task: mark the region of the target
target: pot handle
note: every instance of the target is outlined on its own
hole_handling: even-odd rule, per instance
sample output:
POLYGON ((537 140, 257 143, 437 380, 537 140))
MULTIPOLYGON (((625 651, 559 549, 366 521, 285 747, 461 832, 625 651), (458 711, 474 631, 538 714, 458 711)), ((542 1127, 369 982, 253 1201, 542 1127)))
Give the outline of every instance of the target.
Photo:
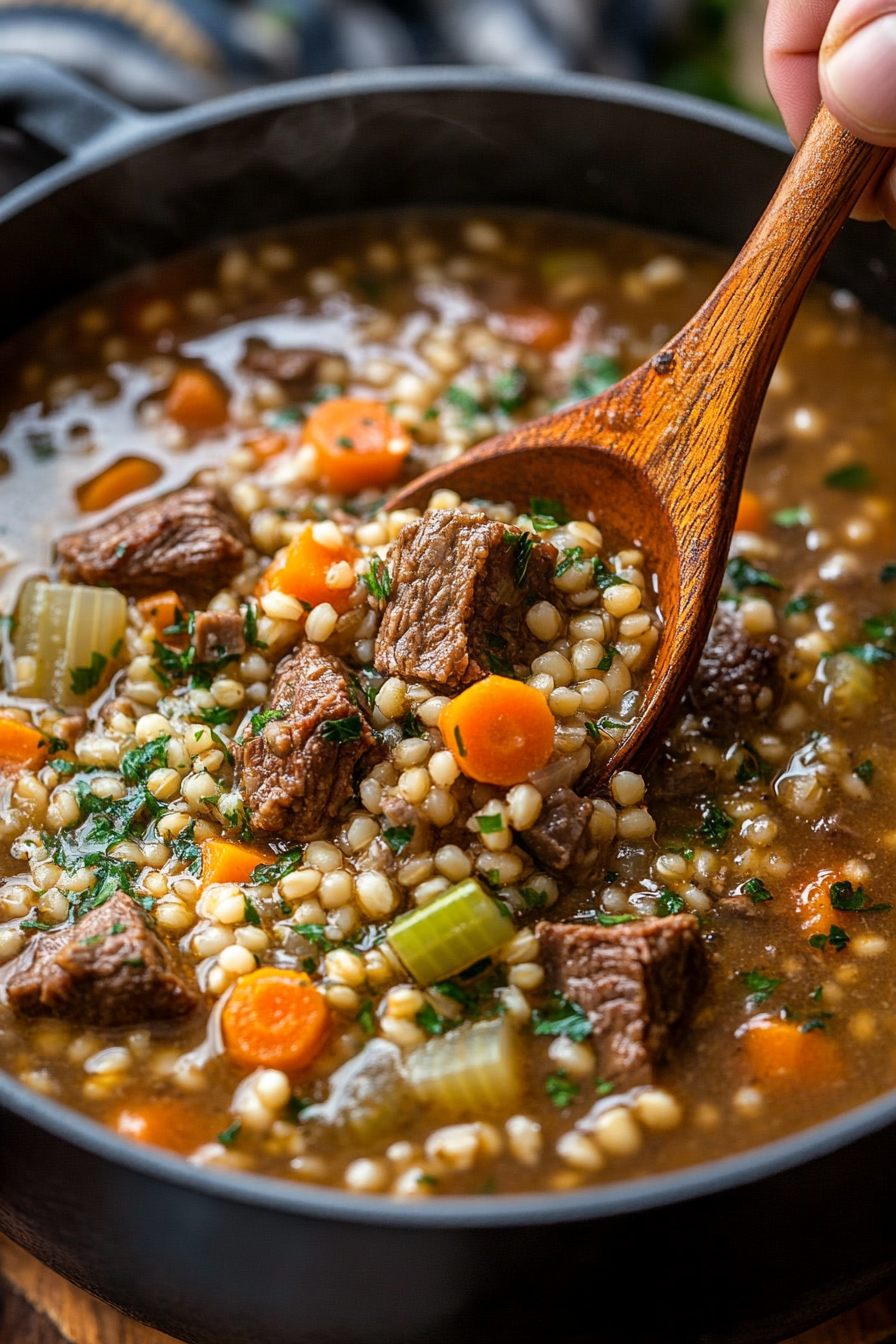
POLYGON ((64 157, 75 157, 101 139, 133 129, 145 122, 146 117, 67 71, 42 60, 27 56, 0 57, 0 109, 12 113, 12 124, 41 144, 64 157))

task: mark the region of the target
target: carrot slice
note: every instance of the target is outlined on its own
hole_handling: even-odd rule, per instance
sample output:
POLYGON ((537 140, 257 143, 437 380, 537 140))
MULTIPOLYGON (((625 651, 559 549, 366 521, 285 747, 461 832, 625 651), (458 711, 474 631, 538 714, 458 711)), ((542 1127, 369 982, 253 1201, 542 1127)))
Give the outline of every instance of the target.
POLYGON ((9 773, 24 769, 35 771, 44 765, 49 753, 49 743, 44 734, 32 726, 7 717, 0 717, 0 772, 9 773))
POLYGON ((199 1114, 191 1104, 183 1100, 158 1098, 126 1106, 111 1118, 111 1126, 121 1135, 134 1141, 167 1149, 183 1154, 192 1152, 214 1135, 214 1126, 207 1115, 199 1114))
POLYGON ((269 1067, 294 1072, 308 1065, 325 1043, 331 1015, 327 1002, 304 973, 264 966, 240 979, 235 986, 223 1009, 222 1026, 227 1052, 236 1064, 246 1068, 269 1067))
POLYGON ((138 600, 136 606, 144 620, 153 625, 158 640, 173 647, 185 647, 188 640, 186 633, 178 635, 170 633, 173 628, 184 624, 185 616, 184 604, 174 590, 166 590, 138 600))
POLYGON ((411 441, 406 431, 393 417, 384 403, 366 399, 342 397, 327 400, 315 409, 304 426, 303 442, 316 448, 320 479, 327 488, 347 493, 390 484, 400 476, 404 460, 411 447, 411 441))
POLYGON ((75 492, 78 505, 82 512, 91 512, 106 509, 131 493, 148 488, 162 476, 162 469, 159 464, 138 456, 128 456, 118 460, 96 476, 80 485, 75 492))
POLYGON ((760 499, 753 491, 743 490, 740 499, 735 524, 735 531, 742 531, 760 533, 764 531, 767 521, 766 511, 760 499))
POLYGON ((802 1031, 797 1023, 776 1019, 757 1018, 747 1023, 741 1037, 752 1073, 757 1081, 765 1084, 821 1086, 837 1082, 842 1074, 842 1059, 838 1046, 821 1030, 802 1031))
POLYGON ((508 339, 542 352, 548 352, 569 340, 571 332, 571 320, 569 315, 533 305, 521 305, 512 310, 495 314, 490 323, 499 333, 508 339))
POLYGON ((441 712, 438 725, 444 741, 462 772, 475 780, 504 786, 523 782, 531 772, 546 764, 553 751, 555 719, 543 696, 534 688, 508 678, 491 675, 466 689, 446 705, 441 712))
POLYGON ((833 885, 844 880, 842 872, 834 869, 822 869, 796 894, 795 907, 802 929, 809 931, 826 931, 832 919, 840 923, 844 916, 848 919, 850 911, 834 910, 830 898, 830 890, 833 885))
POLYGON ((218 838, 209 838, 201 842, 201 879, 203 884, 222 883, 242 883, 250 881, 252 873, 257 866, 266 862, 269 857, 260 851, 238 843, 218 838))
POLYGON ((206 371, 196 368, 184 368, 177 373, 165 400, 165 414, 184 428, 196 432, 218 429, 228 419, 228 397, 221 385, 206 371))
POLYGON ((315 540, 313 533, 314 524, 308 523, 293 539, 288 546, 274 561, 262 577, 256 591, 259 597, 272 589, 284 592, 310 607, 327 602, 340 614, 348 609, 354 582, 346 586, 331 587, 327 580, 341 562, 347 562, 352 568, 360 553, 348 543, 337 549, 332 549, 315 540))

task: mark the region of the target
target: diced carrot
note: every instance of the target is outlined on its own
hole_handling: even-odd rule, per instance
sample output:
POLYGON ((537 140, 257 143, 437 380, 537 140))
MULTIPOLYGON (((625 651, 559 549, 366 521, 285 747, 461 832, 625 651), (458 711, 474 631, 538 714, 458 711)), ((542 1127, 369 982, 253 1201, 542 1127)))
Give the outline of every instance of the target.
POLYGON ((167 1149, 186 1155, 214 1136, 214 1124, 187 1100, 158 1098, 126 1106, 111 1118, 111 1125, 119 1134, 134 1141, 167 1149))
POLYGON ((822 869, 796 893, 795 908, 802 929, 810 932, 827 931, 832 919, 840 923, 843 916, 849 918, 850 911, 834 910, 830 898, 831 885, 844 880, 842 872, 834 869, 822 869))
POLYGON ((244 440, 245 446, 251 450, 259 461, 263 462, 284 452, 296 442, 295 433, 290 434, 282 431, 269 430, 260 433, 256 432, 244 440))
POLYGON ((331 549, 314 538, 314 524, 308 523, 293 539, 262 576, 256 591, 259 597, 273 589, 283 592, 312 607, 325 602, 329 603, 341 614, 348 609, 354 580, 346 585, 343 581, 346 576, 342 571, 333 572, 342 561, 352 567, 360 554, 348 541, 338 549, 331 549), (338 586, 330 586, 327 579, 331 576, 340 580, 338 586))
POLYGON ((382 402, 357 398, 341 397, 328 400, 317 407, 305 423, 301 440, 316 449, 319 474, 324 487, 351 494, 365 488, 388 486, 400 476, 405 458, 411 446, 411 438, 382 402))
POLYGON ((49 753, 49 743, 44 734, 32 726, 8 717, 0 717, 0 772, 10 773, 23 769, 35 771, 44 765, 49 753))
POLYGON ((767 521, 766 512, 761 500, 753 491, 743 490, 740 499, 735 524, 735 531, 744 531, 754 533, 761 533, 765 529, 767 521))
POLYGON ((746 1024, 741 1036, 752 1075, 756 1081, 764 1084, 820 1086, 837 1082, 842 1074, 842 1057, 837 1045, 821 1028, 803 1032, 798 1023, 777 1019, 756 1018, 746 1024))
POLYGON ((106 509, 131 493, 148 488, 162 476, 162 468, 156 462, 137 456, 128 456, 118 460, 103 471, 78 487, 76 491, 77 504, 82 512, 91 512, 106 509))
POLYGON ((180 370, 176 375, 165 400, 165 414, 187 430, 198 432, 216 429, 225 423, 228 417, 228 397, 221 385, 207 371, 197 368, 186 368, 180 370))
POLYGON ((157 639, 164 644, 174 647, 185 647, 188 640, 187 634, 171 634, 172 629, 184 624, 185 616, 184 604, 174 590, 166 590, 138 600, 136 606, 144 621, 153 625, 157 639))
POLYGON ((327 1002, 304 973, 286 969, 263 967, 241 978, 236 984, 223 1009, 222 1026, 227 1051, 235 1063, 246 1068, 267 1067, 294 1072, 308 1065, 324 1044, 329 1026, 330 1014, 327 1002))
POLYGON ((492 324, 500 334, 511 340, 543 352, 548 352, 569 340, 571 332, 571 319, 566 313, 552 311, 536 305, 520 305, 512 310, 493 315, 492 324))
POLYGON ((534 688, 513 679, 491 675, 464 690, 441 710, 438 725, 444 741, 462 772, 475 780, 505 786, 523 782, 531 772, 545 765, 553 752, 555 721, 544 697, 534 688))
POLYGON ((252 872, 258 865, 267 862, 269 857, 260 851, 238 843, 218 838, 209 838, 201 842, 201 879, 203 884, 222 883, 242 883, 250 881, 252 872))

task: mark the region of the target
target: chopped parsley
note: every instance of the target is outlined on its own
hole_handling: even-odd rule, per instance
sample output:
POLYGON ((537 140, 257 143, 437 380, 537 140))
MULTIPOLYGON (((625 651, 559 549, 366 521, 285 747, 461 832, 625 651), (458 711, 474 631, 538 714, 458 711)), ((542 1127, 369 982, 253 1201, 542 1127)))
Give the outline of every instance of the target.
POLYGON ((888 583, 896 580, 896 562, 887 562, 882 568, 879 575, 879 581, 882 583, 888 583))
POLYGON ((745 742, 742 745, 744 756, 738 767, 735 777, 737 783, 742 784, 757 780, 767 782, 771 779, 774 772, 772 766, 761 758, 757 751, 749 743, 745 742))
POLYGON ((871 783, 875 773, 875 767, 873 763, 870 759, 866 759, 854 769, 853 773, 867 785, 871 783))
POLYGON ((774 514, 772 521, 777 525, 784 528, 791 528, 797 526, 803 526, 808 527, 811 523, 811 513, 805 506, 796 506, 783 509, 774 514))
POLYGON ((92 651, 90 665, 69 669, 69 689, 74 695, 81 696, 98 686, 108 662, 108 658, 97 651, 92 651))
POLYGON ((268 648, 267 643, 258 639, 258 615, 256 606, 251 602, 246 605, 244 613, 244 636, 247 647, 263 649, 268 648))
POLYGON ((551 528, 567 524, 572 521, 572 516, 564 504, 554 499, 541 497, 532 497, 530 501, 530 515, 534 524, 537 528, 536 518, 544 522, 551 528))
POLYGON ((376 1026, 372 1000, 368 998, 363 1001, 359 1011, 355 1019, 361 1027, 365 1035, 372 1036, 375 1034, 376 1026))
POLYGON ((583 558, 583 550, 581 546, 577 546, 570 548, 565 548, 563 552, 563 557, 557 565, 555 572, 555 577, 560 577, 564 574, 576 563, 583 558))
POLYGON ((305 938, 323 953, 328 953, 334 950, 335 944, 326 937, 324 931, 324 926, 316 924, 291 925, 294 932, 305 938))
POLYGON ((637 921, 640 916, 629 914, 624 914, 614 915, 598 912, 594 918, 594 922, 603 927, 612 927, 637 921))
POLYGON ((359 740, 362 733, 361 717, 358 713, 341 718, 324 721, 321 730, 321 736, 327 742, 339 744, 359 740))
POLYGON ((772 900, 772 895, 761 879, 756 876, 746 881, 743 886, 743 893, 749 896, 754 905, 772 900))
POLYGON ((603 657, 597 666, 597 670, 606 672, 611 669, 614 658, 620 656, 618 649, 612 646, 607 646, 603 657))
POLYGON ((604 1097, 611 1094, 615 1088, 615 1084, 611 1081, 598 1078, 595 1081, 595 1091, 599 1097, 604 1097))
POLYGON ((467 753, 462 739, 460 727, 457 724, 454 728, 454 736, 458 751, 461 757, 466 757, 467 753))
POLYGON ((229 726, 236 716, 237 711, 223 706, 215 706, 199 711, 199 717, 207 726, 229 726))
POLYGON ((526 372, 517 365, 509 369, 501 372, 493 379, 490 389, 490 395, 494 404, 507 415, 511 414, 524 404, 527 385, 526 372))
POLYGON ((414 825, 404 826, 387 827, 383 829, 383 837, 390 848, 394 853, 399 854, 411 841, 415 832, 414 825))
POLYGON ((375 557, 371 560, 368 572, 363 577, 363 581, 368 590, 375 599, 386 602, 390 597, 392 592, 392 580, 388 567, 382 559, 375 557))
POLYGON ((276 884, 279 880, 295 870, 301 863, 303 855, 303 850, 300 846, 281 855, 273 862, 269 864, 259 864, 251 872, 250 879, 253 884, 263 885, 276 884))
POLYGON ((625 583, 625 579, 611 570, 599 556, 595 556, 592 563, 594 585, 602 592, 612 586, 625 583))
POLYGON ((763 976, 759 971, 754 970, 747 972, 739 972, 738 976, 743 982, 748 992, 747 1003, 747 1008, 751 1011, 768 1000, 783 981, 779 978, 771 978, 763 976))
POLYGON ((236 1119, 223 1131, 217 1136, 220 1143, 226 1147, 231 1147, 236 1141, 242 1129, 242 1120, 236 1119))
POLYGON ((870 913, 884 912, 892 907, 888 904, 868 904, 867 895, 861 885, 854 888, 852 883, 848 881, 842 881, 832 884, 829 890, 830 901, 833 909, 840 911, 864 911, 870 913))
POLYGON ((566 998, 555 990, 546 1008, 533 1010, 531 1019, 535 1036, 563 1036, 576 1042, 583 1042, 591 1033, 591 1022, 579 1004, 566 998))
POLYGON ((553 1104, 559 1109, 565 1108, 579 1095, 580 1089, 578 1084, 568 1077, 565 1069, 561 1069, 556 1072, 547 1076, 544 1083, 545 1092, 553 1104))
POLYGON ((682 897, 665 886, 656 899, 656 914, 661 917, 666 917, 680 913, 686 908, 686 903, 682 897))
POLYGON ((177 835, 171 838, 168 842, 175 857, 187 866, 187 871, 195 875, 199 875, 201 867, 201 851, 199 846, 195 841, 195 820, 191 820, 177 835))
POLYGON ((784 608, 785 617, 811 612, 816 608, 819 602, 819 596, 813 592, 808 592, 797 596, 788 601, 784 608))
POLYGON ((335 441, 337 446, 348 451, 353 451, 355 447, 355 442, 351 437, 344 435, 339 435, 335 441))
POLYGON ((144 782, 153 771, 167 765, 167 749, 170 738, 166 733, 141 746, 128 751, 122 758, 120 765, 120 773, 127 783, 132 785, 144 782))
POLYGON ((726 567, 726 574, 729 581, 738 594, 748 588, 755 587, 763 587, 780 591, 782 583, 769 573, 756 567, 742 556, 738 556, 730 559, 726 567))
POLYGON ((703 812, 703 823, 696 833, 698 837, 702 839, 712 848, 719 849, 724 845, 731 830, 735 825, 735 820, 731 817, 715 802, 709 802, 703 812))
POLYGON ((862 463, 854 463, 827 473, 823 479, 824 485, 831 488, 855 492, 868 490, 874 487, 874 478, 868 466, 862 463))
POLYGON ((582 358, 579 368, 570 385, 571 395, 576 399, 582 399, 598 395, 619 381, 622 375, 621 367, 616 359, 608 355, 595 351, 587 354, 582 358))
POLYGON ((477 816, 476 820, 479 831, 483 834, 494 834, 505 830, 503 818, 500 813, 493 813, 477 816))
POLYGON ((426 729, 417 715, 413 710, 409 710, 406 714, 402 722, 402 727, 406 737, 423 738, 426 736, 426 729))
POLYGON ((420 1027, 430 1035, 440 1035, 444 1034, 447 1024, 445 1019, 439 1015, 431 1003, 427 1002, 422 1009, 416 1013, 415 1020, 420 1027))
POLYGON ((453 383, 446 389, 443 400, 460 412, 463 419, 470 422, 478 415, 483 413, 485 409, 469 391, 453 383))
POLYGON ((286 711, 282 709, 265 709, 252 714, 250 722, 250 728, 253 736, 258 736, 269 722, 283 720, 286 716, 286 711))
POLYGON ((547 894, 543 891, 530 887, 521 887, 519 891, 520 896, 524 903, 526 909, 541 909, 545 907, 547 900, 547 894))
POLYGON ((523 587, 528 569, 531 555, 536 543, 534 538, 528 532, 518 532, 505 531, 503 538, 503 543, 513 549, 513 574, 515 586, 519 589, 523 587))
POLYGON ((850 937, 843 928, 835 924, 831 924, 828 934, 820 933, 813 935, 809 938, 809 946, 823 951, 827 946, 838 952, 844 950, 850 941, 850 937))
POLYGON ((246 923, 255 927, 260 927, 262 922, 258 911, 249 896, 244 893, 244 919, 246 923))

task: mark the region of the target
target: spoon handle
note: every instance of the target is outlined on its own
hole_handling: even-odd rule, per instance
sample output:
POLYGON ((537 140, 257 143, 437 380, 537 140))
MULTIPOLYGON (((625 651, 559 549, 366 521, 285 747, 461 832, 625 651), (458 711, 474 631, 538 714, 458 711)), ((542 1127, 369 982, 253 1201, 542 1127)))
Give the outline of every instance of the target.
POLYGON ((688 372, 699 359, 704 375, 725 369, 728 391, 753 406, 762 398, 798 307, 833 240, 866 188, 880 172, 894 151, 862 142, 843 128, 822 104, 771 201, 731 268, 694 318, 670 345, 688 372), (729 376, 733 367, 743 370, 743 381, 734 384, 729 376))

